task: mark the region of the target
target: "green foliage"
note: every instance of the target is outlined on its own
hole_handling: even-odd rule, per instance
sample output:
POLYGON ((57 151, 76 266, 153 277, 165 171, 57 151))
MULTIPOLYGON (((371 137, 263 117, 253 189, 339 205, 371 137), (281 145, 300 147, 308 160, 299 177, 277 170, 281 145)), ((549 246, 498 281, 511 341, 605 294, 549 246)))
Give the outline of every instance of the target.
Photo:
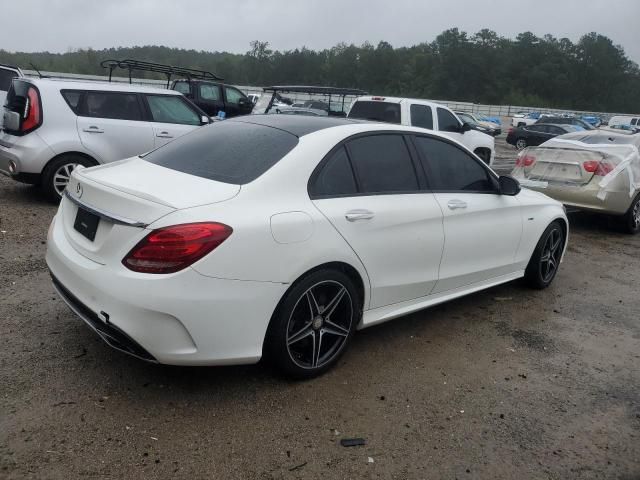
POLYGON ((40 70, 102 75, 106 72, 99 67, 100 60, 131 58, 209 70, 224 77, 228 82, 243 85, 298 84, 355 87, 377 94, 541 107, 551 107, 593 111, 640 112, 640 72, 638 65, 628 59, 623 50, 608 38, 596 33, 585 34, 576 44, 565 38, 558 39, 548 34, 541 38, 530 32, 521 33, 514 40, 501 37, 491 30, 483 29, 472 35, 454 28, 443 32, 430 43, 422 43, 409 47, 394 48, 385 41, 375 46, 367 42, 360 46, 341 43, 329 49, 315 51, 304 47, 286 51, 272 51, 268 42, 254 40, 245 54, 177 49, 159 46, 148 46, 99 50, 74 50, 61 54, 45 52, 31 53, 0 51, 0 63, 15 64, 28 69, 33 62, 40 70))

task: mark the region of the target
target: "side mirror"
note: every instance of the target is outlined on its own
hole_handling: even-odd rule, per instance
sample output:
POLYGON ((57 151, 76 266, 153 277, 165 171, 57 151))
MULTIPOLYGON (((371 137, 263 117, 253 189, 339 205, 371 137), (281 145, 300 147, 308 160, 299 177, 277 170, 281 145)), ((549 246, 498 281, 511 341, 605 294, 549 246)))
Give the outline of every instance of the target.
POLYGON ((461 125, 460 132, 464 134, 466 132, 471 130, 472 129, 469 123, 465 122, 461 125))
POLYGON ((498 180, 499 186, 499 192, 501 195, 514 196, 518 194, 521 190, 520 184, 516 179, 511 176, 507 175, 501 175, 498 180))

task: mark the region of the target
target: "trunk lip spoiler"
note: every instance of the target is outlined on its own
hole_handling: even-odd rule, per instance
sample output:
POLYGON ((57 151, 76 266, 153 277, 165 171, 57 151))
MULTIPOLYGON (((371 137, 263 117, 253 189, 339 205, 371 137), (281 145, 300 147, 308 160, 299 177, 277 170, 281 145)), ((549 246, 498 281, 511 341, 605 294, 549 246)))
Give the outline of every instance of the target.
POLYGON ((73 197, 69 191, 65 189, 64 196, 73 203, 91 213, 96 215, 101 218, 112 222, 118 224, 141 228, 146 228, 149 224, 124 217, 99 209, 79 200, 78 198, 73 197))

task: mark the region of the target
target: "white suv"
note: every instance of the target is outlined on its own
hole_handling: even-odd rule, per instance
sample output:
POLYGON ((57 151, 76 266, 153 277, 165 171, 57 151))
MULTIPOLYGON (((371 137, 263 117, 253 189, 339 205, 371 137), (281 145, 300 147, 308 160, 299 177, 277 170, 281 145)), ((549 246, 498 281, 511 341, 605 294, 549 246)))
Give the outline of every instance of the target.
POLYGON ((0 136, 0 171, 21 182, 41 185, 52 200, 59 200, 68 182, 71 171, 78 165, 93 166, 138 155, 154 149, 210 121, 209 117, 180 93, 175 91, 129 85, 92 82, 80 82, 55 79, 35 79, 19 78, 14 80, 8 92, 4 108, 4 122, 0 136))
POLYGON ((425 100, 405 98, 372 96, 363 96, 357 98, 352 104, 348 117, 418 127, 438 131, 459 142, 475 154, 488 165, 492 165, 495 154, 495 141, 493 137, 487 134, 471 129, 469 125, 463 122, 448 108, 441 104, 425 100))

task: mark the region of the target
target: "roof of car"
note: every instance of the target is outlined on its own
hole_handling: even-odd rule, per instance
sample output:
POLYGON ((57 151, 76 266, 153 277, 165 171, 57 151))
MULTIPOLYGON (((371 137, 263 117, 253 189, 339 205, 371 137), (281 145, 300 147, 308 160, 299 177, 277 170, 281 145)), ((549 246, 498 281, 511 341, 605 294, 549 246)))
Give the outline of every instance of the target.
POLYGON ((224 121, 231 122, 240 122, 266 126, 279 129, 287 132, 299 137, 324 129, 338 126, 364 123, 363 121, 338 117, 313 116, 299 115, 258 114, 253 114, 234 118, 224 121))
POLYGON ((165 94, 168 95, 183 95, 179 92, 160 88, 136 85, 132 84, 101 81, 86 81, 70 80, 58 78, 22 78, 21 80, 30 82, 39 87, 45 87, 49 86, 66 88, 71 89, 94 90, 99 91, 115 91, 124 92, 165 94))
POLYGON ((640 135, 627 132, 617 132, 610 130, 593 130, 587 131, 585 130, 562 135, 562 139, 576 141, 588 144, 631 144, 640 147, 640 135))

